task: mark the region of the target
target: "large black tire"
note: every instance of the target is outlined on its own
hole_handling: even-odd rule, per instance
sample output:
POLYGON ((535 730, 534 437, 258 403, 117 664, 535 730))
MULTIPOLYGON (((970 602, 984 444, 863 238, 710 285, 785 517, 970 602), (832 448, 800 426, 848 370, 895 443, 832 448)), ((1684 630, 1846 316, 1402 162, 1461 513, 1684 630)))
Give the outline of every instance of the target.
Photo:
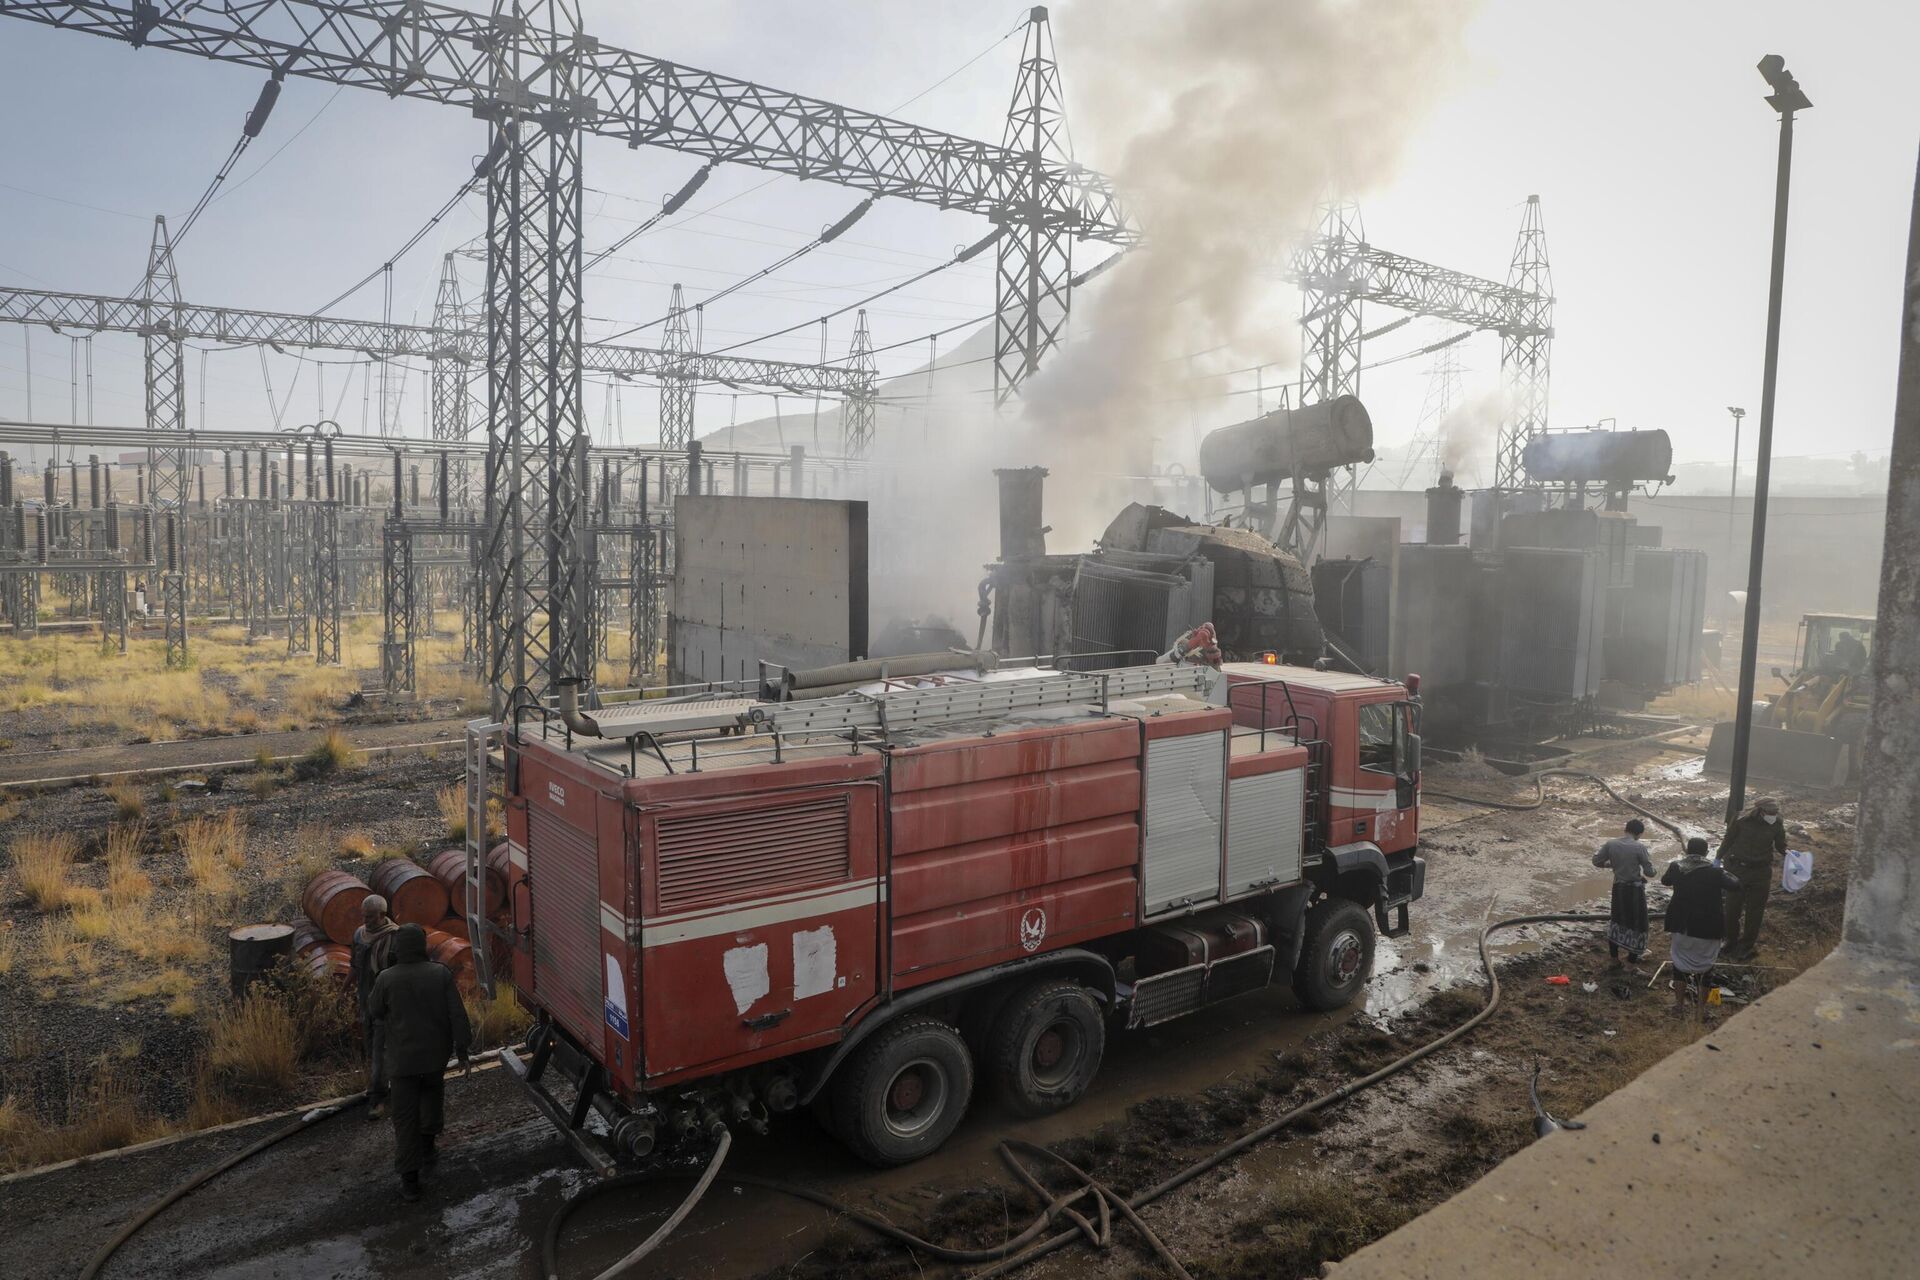
POLYGON ((1310 1008, 1327 1012, 1345 1006, 1359 994, 1371 976, 1375 953, 1375 935, 1372 918, 1359 904, 1346 899, 1326 898, 1307 911, 1303 943, 1292 986, 1299 999, 1310 1008))
POLYGON ((990 1036, 987 1060, 989 1079, 997 1097, 1018 1114, 1031 1117, 1053 1113, 1072 1105, 1085 1093, 1097 1073, 1104 1051, 1105 1026, 1100 1006, 1086 987, 1069 979, 1040 979, 1016 991, 1001 1009, 990 1036))
POLYGON ((836 1132, 846 1146, 862 1159, 881 1168, 906 1164, 934 1152, 952 1133, 965 1113, 973 1088, 973 1063, 961 1035, 952 1026, 931 1017, 906 1017, 884 1028, 859 1047, 833 1078, 831 1117, 836 1132))

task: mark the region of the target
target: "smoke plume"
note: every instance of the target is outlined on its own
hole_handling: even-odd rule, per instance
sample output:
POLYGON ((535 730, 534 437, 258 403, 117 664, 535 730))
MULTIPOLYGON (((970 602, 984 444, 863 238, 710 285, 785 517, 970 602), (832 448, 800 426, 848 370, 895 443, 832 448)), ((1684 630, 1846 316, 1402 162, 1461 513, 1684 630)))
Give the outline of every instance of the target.
POLYGON ((1471 478, 1478 483, 1485 480, 1480 464, 1490 456, 1490 447, 1496 439, 1510 404, 1510 396, 1502 387, 1471 394, 1455 404, 1441 421, 1438 431, 1443 469, 1455 473, 1458 478, 1471 478))
MULTIPOLYGON (((1145 242, 1078 299, 1068 341, 1025 389, 1024 419, 1033 452, 1062 479, 1091 471, 1145 473, 1154 441, 1189 419, 1191 397, 1225 382, 1192 383, 1186 355, 1217 348, 1242 366, 1276 359, 1290 375, 1296 318, 1273 307, 1288 248, 1312 230, 1316 203, 1330 193, 1356 198, 1389 179, 1419 121, 1462 63, 1460 34, 1476 0, 1077 0, 1059 22, 1070 115, 1081 160, 1111 176, 1145 242)), ((1050 480, 1049 520, 1061 525, 1070 496, 1050 480)), ((1235 416, 1252 416, 1253 405, 1239 397, 1235 416)), ((1112 513, 1090 513, 1096 528, 1112 513)))

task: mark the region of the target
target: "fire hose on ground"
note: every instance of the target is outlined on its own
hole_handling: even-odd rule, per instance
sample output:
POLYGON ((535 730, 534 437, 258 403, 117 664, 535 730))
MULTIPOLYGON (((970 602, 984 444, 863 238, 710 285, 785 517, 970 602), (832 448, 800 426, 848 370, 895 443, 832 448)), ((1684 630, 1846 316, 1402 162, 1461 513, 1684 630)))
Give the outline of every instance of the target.
MULTIPOLYGON (((1003 1139, 998 1152, 1022 1184, 1045 1204, 1023 1231, 996 1245, 966 1249, 938 1244, 806 1186, 749 1175, 718 1177, 731 1145, 731 1135, 722 1130, 706 1166, 675 1211, 638 1246, 594 1279, 611 1280, 626 1274, 665 1243, 716 1183, 760 1189, 799 1199, 839 1214, 873 1233, 939 1261, 956 1264, 991 1264, 973 1274, 973 1280, 1005 1275, 1080 1238, 1101 1249, 1111 1244, 1113 1215, 1123 1216, 1175 1276, 1193 1279, 1138 1211, 1309 1117, 1378 1084, 1453 1043, 1487 1020, 1501 1004, 1501 986, 1489 946, 1492 935, 1509 928, 1546 923, 1606 923, 1608 915, 1589 913, 1550 913, 1510 917, 1484 925, 1478 937, 1479 960, 1490 984, 1486 1004, 1463 1023, 1418 1046, 1367 1075, 1311 1099, 1232 1141, 1129 1198, 1053 1151, 1016 1139, 1003 1139), (1080 1184, 1068 1192, 1050 1194, 1021 1155, 1055 1164, 1080 1184), (1069 1225, 1047 1234, 1063 1218, 1069 1225)), ((95 1280, 115 1252, 163 1211, 213 1179, 284 1140, 364 1101, 358 1097, 315 1111, 179 1184, 122 1226, 81 1273, 81 1280, 95 1280)), ((623 1175, 590 1185, 563 1204, 550 1220, 542 1242, 542 1275, 560 1280, 558 1258, 561 1232, 571 1216, 588 1202, 619 1189, 686 1179, 682 1171, 654 1171, 623 1175)), ((1530 802, 1514 803, 1426 790, 1428 796, 1510 811, 1536 811, 1545 801, 1543 778, 1559 775, 1592 782, 1617 801, 1666 829, 1684 844, 1685 835, 1677 825, 1621 795, 1599 774, 1554 768, 1533 775, 1537 796, 1530 802)))
MULTIPOLYGON (((1465 1022, 1420 1045, 1369 1074, 1309 1100, 1245 1134, 1134 1196, 1125 1196, 1052 1151, 1015 1139, 1002 1140, 999 1153, 1029 1190, 1046 1201, 1042 1209, 1020 1233, 997 1245, 969 1249, 946 1246, 920 1237, 878 1217, 805 1186, 752 1176, 716 1177, 725 1149, 717 1151, 696 1185, 669 1220, 640 1247, 594 1279, 616 1280, 665 1241, 670 1227, 684 1220, 709 1188, 717 1183, 772 1191, 823 1207, 878 1235, 942 1262, 961 1264, 991 1263, 973 1274, 972 1280, 1006 1275, 1081 1238, 1101 1248, 1111 1243, 1111 1218, 1116 1213, 1128 1220, 1171 1272, 1185 1280, 1193 1279, 1138 1211, 1309 1117, 1384 1081, 1456 1041, 1488 1019, 1501 1004, 1501 987, 1490 949, 1491 937, 1504 929, 1540 923, 1606 923, 1606 914, 1551 913, 1512 917, 1487 924, 1478 935, 1479 958, 1489 981, 1488 1001, 1465 1022), (1019 1158, 1021 1154, 1047 1159, 1077 1179, 1080 1186, 1053 1196, 1019 1158), (1090 1196, 1097 1223, 1081 1210, 1090 1196), (1072 1224, 1047 1235, 1062 1217, 1072 1224)), ((549 1280, 560 1280, 558 1257, 560 1235, 568 1218, 583 1205, 615 1189, 685 1179, 684 1172, 651 1172, 625 1175, 588 1187, 564 1204, 549 1223, 542 1247, 542 1273, 549 1280)))

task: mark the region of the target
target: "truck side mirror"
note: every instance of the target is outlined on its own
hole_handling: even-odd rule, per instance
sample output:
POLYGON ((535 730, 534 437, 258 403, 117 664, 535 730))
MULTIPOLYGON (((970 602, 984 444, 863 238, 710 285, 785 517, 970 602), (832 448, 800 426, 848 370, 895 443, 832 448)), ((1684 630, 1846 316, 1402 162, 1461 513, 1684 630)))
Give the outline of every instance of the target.
POLYGON ((1418 777, 1421 770, 1421 736, 1417 734, 1408 734, 1406 738, 1406 752, 1405 773, 1411 777, 1418 777))
POLYGON ((1774 678, 1784 680, 1785 678, 1782 668, 1776 665, 1771 667, 1771 673, 1774 678))

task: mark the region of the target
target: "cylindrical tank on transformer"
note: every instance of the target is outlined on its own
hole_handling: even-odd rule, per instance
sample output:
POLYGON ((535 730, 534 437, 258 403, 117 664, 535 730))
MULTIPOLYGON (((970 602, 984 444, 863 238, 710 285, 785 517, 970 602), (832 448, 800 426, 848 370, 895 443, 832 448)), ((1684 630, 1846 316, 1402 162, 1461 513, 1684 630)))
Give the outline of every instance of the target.
POLYGON ((1208 483, 1219 493, 1235 493, 1252 486, 1326 474, 1336 468, 1373 459, 1371 420, 1363 404, 1351 394, 1293 409, 1283 409, 1209 433, 1200 443, 1200 468, 1208 483))
POLYGON ((1454 482, 1451 472, 1443 472, 1435 486, 1426 490, 1427 506, 1426 540, 1429 545, 1457 545, 1460 539, 1463 492, 1454 482))
POLYGON ((1529 440, 1524 449, 1522 463, 1529 478, 1540 483, 1587 483, 1622 489, 1643 483, 1668 480, 1672 466, 1672 448, 1667 431, 1611 431, 1598 430, 1546 433, 1529 440))

